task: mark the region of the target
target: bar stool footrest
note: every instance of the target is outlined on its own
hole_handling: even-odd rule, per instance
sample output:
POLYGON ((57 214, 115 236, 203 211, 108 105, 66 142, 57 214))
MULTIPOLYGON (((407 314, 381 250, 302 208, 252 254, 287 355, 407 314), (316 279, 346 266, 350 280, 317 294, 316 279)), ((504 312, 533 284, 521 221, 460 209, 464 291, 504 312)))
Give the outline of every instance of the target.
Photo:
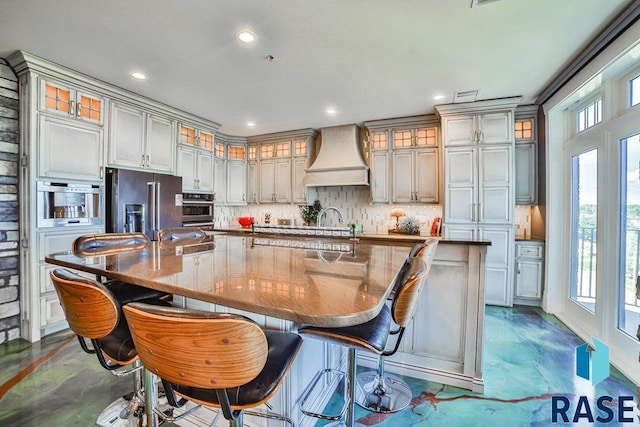
POLYGON ((303 414, 316 418, 333 421, 339 420, 343 418, 349 404, 349 400, 347 392, 348 384, 348 379, 346 373, 342 371, 330 368, 328 368, 318 371, 304 392, 300 402, 300 408, 303 414), (306 401, 310 397, 322 378, 328 378, 324 383, 330 386, 329 389, 333 391, 334 390, 341 386, 342 390, 342 397, 344 403, 338 414, 325 414, 311 411, 304 408, 306 401))

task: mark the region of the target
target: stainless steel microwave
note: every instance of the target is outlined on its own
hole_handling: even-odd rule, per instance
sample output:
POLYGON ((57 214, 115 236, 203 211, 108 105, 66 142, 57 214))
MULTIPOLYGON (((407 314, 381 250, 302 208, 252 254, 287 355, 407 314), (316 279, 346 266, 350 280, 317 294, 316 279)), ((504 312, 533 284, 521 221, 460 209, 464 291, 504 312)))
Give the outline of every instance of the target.
POLYGON ((37 224, 38 228, 89 225, 104 225, 103 214, 104 186, 97 184, 82 184, 45 181, 38 181, 36 185, 37 197, 37 224))

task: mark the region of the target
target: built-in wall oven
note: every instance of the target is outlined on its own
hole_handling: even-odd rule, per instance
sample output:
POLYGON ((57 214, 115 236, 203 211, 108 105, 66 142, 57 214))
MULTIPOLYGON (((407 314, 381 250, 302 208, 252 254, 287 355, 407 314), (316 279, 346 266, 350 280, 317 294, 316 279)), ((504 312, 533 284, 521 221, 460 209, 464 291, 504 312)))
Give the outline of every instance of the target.
POLYGON ((183 226, 213 227, 214 221, 214 209, 213 194, 189 193, 183 193, 182 218, 182 222, 183 226))
POLYGON ((53 227, 88 225, 103 225, 103 186, 98 184, 82 184, 62 182, 38 181, 36 185, 37 197, 37 224, 38 228, 53 227))

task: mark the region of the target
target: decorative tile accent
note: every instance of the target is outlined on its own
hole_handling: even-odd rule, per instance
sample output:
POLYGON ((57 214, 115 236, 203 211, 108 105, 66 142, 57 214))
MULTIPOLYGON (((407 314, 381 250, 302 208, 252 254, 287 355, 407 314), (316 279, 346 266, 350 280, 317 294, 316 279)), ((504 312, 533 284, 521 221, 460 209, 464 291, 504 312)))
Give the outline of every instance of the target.
MULTIPOLYGON (((339 187, 319 187, 310 191, 309 204, 313 203, 316 199, 320 200, 323 207, 334 206, 342 211, 347 223, 355 223, 362 226, 363 232, 377 234, 387 234, 389 228, 395 227, 395 219, 390 216, 391 211, 398 208, 403 209, 408 216, 416 216, 423 224, 420 234, 429 235, 433 218, 442 216, 442 205, 404 205, 370 204, 370 191, 369 187, 353 186, 341 186, 339 187)), ((295 218, 298 225, 302 223, 298 205, 263 204, 259 205, 250 205, 232 208, 233 212, 226 212, 232 222, 223 225, 235 225, 235 216, 253 216, 258 223, 263 223, 265 214, 270 213, 272 223, 278 218, 295 218)), ((332 226, 339 226, 336 212, 328 211, 325 225, 332 226)))

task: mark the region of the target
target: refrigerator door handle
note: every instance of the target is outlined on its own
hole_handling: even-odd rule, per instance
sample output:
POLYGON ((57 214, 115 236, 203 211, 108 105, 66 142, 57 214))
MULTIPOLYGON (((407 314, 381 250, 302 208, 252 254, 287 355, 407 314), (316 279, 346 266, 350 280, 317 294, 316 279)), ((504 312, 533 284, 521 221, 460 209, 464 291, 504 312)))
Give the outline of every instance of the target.
POLYGON ((156 199, 156 188, 157 182, 148 182, 148 198, 150 199, 148 204, 149 208, 148 213, 150 217, 151 221, 151 227, 150 227, 152 234, 156 229, 157 206, 156 199))
POLYGON ((156 192, 154 208, 155 214, 154 224, 156 224, 157 228, 154 227, 154 233, 160 230, 162 227, 160 223, 160 216, 161 196, 161 183, 156 181, 155 186, 155 190, 156 192))

